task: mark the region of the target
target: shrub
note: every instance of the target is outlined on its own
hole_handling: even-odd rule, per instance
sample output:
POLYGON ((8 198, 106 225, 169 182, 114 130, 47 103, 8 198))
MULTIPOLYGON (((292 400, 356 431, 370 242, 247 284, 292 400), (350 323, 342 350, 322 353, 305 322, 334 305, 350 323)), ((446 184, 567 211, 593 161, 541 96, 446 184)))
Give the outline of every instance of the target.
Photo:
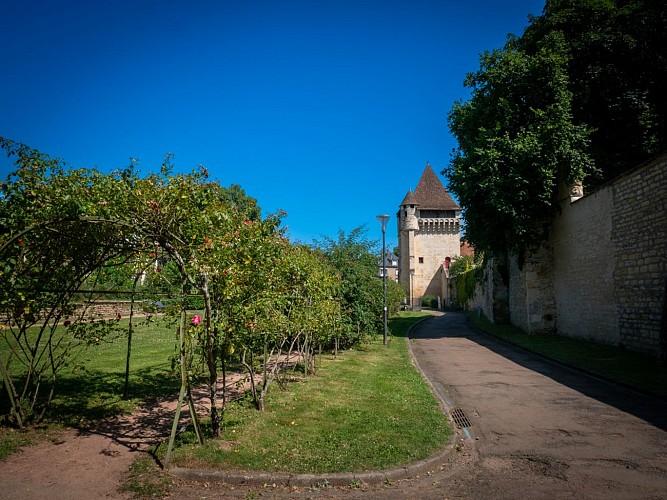
POLYGON ((421 305, 422 307, 433 308, 438 308, 438 302, 437 297, 430 295, 426 295, 421 298, 421 305))

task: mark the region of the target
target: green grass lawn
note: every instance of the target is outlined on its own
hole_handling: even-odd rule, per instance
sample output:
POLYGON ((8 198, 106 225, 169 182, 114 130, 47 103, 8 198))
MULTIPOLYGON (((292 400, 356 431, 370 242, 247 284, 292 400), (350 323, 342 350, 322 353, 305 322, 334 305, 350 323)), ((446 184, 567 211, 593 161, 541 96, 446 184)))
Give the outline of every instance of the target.
POLYGON ((447 419, 428 387, 411 362, 405 337, 408 326, 424 316, 408 314, 390 321, 392 335, 386 347, 379 338, 365 348, 342 352, 335 361, 330 354, 321 357, 316 375, 290 383, 281 390, 277 385, 269 392, 266 412, 258 413, 248 401, 241 401, 230 406, 225 417, 223 439, 209 440, 203 448, 194 443, 194 434, 184 434, 171 462, 181 466, 202 466, 223 469, 286 471, 297 473, 312 473, 379 470, 425 458, 447 443, 451 433, 447 419))
MULTIPOLYGON (((132 411, 139 402, 155 397, 172 394, 179 389, 179 375, 171 373, 171 356, 175 355, 177 340, 175 327, 162 317, 149 323, 141 319, 136 319, 133 337, 128 399, 123 399, 127 341, 125 336, 117 337, 111 341, 103 341, 80 352, 58 375, 56 390, 52 405, 46 416, 48 425, 46 430, 43 425, 39 431, 33 428, 28 431, 19 431, 0 426, 0 459, 37 440, 49 436, 49 432, 59 425, 80 426, 98 419, 132 411)), ((120 326, 127 329, 127 320, 121 320, 120 326)))
MULTIPOLYGON (((176 347, 178 342, 175 326, 165 318, 157 318, 149 323, 136 319, 132 342, 128 399, 123 399, 127 345, 127 338, 123 336, 86 349, 77 356, 67 370, 61 373, 58 383, 56 396, 49 414, 49 419, 59 421, 68 425, 79 425, 86 420, 92 420, 132 411, 137 403, 152 398, 172 394, 177 391, 180 384, 179 376, 171 370, 171 357, 177 353, 176 347)), ((121 326, 127 327, 127 320, 121 320, 121 326)))
POLYGON ((667 370, 658 368, 656 359, 647 355, 630 351, 623 348, 555 335, 527 335, 520 329, 512 325, 495 325, 486 318, 471 314, 470 317, 479 328, 502 339, 553 359, 620 382, 667 399, 667 370))
MULTIPOLYGON (((260 414, 246 399, 230 405, 225 416, 222 439, 209 439, 204 447, 193 446, 194 436, 188 433, 183 434, 172 462, 183 466, 196 464, 224 469, 263 470, 280 470, 294 472, 331 472, 382 469, 424 458, 445 444, 450 436, 447 417, 411 362, 405 338, 408 327, 425 315, 404 314, 390 321, 391 336, 386 347, 379 338, 363 348, 340 352, 336 359, 328 352, 317 359, 317 374, 306 378, 294 374, 291 382, 281 386, 275 382, 269 392, 266 412, 260 414)), ((152 323, 136 326, 133 337, 129 400, 122 399, 127 339, 122 337, 86 349, 60 374, 57 393, 48 416, 49 425, 84 425, 97 419, 131 411, 137 403, 155 397, 178 393, 178 376, 171 373, 171 361, 177 340, 174 326, 162 319, 152 323)), ((48 438, 48 434, 32 429, 28 432, 0 429, 0 458, 39 438, 48 438)))

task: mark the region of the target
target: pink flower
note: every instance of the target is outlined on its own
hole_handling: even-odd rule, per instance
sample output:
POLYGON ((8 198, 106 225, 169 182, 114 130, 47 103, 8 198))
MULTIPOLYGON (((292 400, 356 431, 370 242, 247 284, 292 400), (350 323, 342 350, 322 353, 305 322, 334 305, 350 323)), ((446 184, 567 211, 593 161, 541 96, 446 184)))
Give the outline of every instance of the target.
POLYGON ((249 220, 247 220, 243 223, 247 226, 252 224, 253 223, 249 220))
POLYGON ((197 315, 194 315, 192 319, 192 323, 195 327, 196 326, 200 324, 202 319, 201 316, 197 315))

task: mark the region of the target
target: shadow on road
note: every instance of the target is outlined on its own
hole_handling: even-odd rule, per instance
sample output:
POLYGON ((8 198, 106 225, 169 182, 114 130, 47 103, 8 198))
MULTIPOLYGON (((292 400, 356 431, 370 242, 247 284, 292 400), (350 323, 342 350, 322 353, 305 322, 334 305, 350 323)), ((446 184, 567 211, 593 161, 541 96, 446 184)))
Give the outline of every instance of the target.
MULTIPOLYGON (((495 338, 468 325, 465 313, 449 312, 442 316, 430 318, 416 325, 410 332, 410 339, 430 339, 463 337, 525 368, 551 378, 555 381, 594 399, 637 417, 663 430, 667 430, 667 401, 645 395, 621 385, 592 376, 581 371, 564 365, 495 338)), ((470 355, 474 355, 473 349, 470 355)))

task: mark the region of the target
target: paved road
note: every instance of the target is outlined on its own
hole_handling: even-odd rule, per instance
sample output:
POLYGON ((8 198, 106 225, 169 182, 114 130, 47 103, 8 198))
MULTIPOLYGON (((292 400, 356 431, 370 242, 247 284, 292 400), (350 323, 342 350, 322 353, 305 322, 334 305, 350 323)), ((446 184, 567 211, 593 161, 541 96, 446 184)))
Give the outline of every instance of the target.
POLYGON ((464 449, 458 462, 464 462, 456 479, 436 480, 424 495, 429 497, 504 498, 667 498, 667 403, 582 374, 471 330, 461 313, 447 313, 420 323, 412 332, 411 348, 419 366, 437 391, 452 406, 459 407, 470 422, 469 437, 462 434, 464 449))

